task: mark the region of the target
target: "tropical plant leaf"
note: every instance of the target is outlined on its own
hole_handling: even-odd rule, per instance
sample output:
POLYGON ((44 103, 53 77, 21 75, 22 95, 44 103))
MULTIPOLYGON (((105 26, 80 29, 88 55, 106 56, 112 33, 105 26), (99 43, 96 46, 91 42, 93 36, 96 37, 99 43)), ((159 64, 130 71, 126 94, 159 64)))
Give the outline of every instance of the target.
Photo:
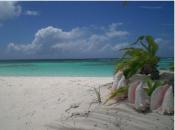
POLYGON ((120 50, 126 51, 125 52, 125 55, 134 56, 138 56, 143 54, 144 53, 146 52, 142 49, 140 48, 124 48, 120 50))
POLYGON ((143 40, 145 36, 143 35, 141 36, 139 36, 135 42, 130 45, 133 45, 138 43, 138 42, 143 40))
POLYGON ((170 63, 169 68, 169 70, 174 71, 174 63, 170 63))
POLYGON ((97 100, 100 104, 101 102, 101 97, 100 90, 100 86, 98 91, 97 88, 94 88, 95 93, 97 97, 97 100))
POLYGON ((123 95, 128 93, 128 86, 123 86, 125 87, 120 87, 122 88, 112 90, 111 93, 107 99, 104 103, 105 104, 110 100, 116 97, 119 97, 123 95))
POLYGON ((145 88, 146 93, 150 96, 151 96, 151 95, 156 88, 160 87, 163 83, 163 81, 158 80, 154 80, 156 81, 149 79, 151 78, 147 78, 148 79, 145 79, 146 84, 147 82, 147 88, 145 88))
POLYGON ((152 36, 146 36, 146 40, 149 46, 148 45, 149 51, 149 53, 150 51, 152 55, 156 55, 155 54, 158 49, 158 46, 156 42, 154 40, 152 36))
POLYGON ((119 70, 123 70, 126 78, 129 78, 136 73, 140 71, 141 71, 146 74, 151 74, 153 78, 159 76, 156 76, 157 73, 152 73, 155 68, 156 68, 159 61, 159 57, 155 55, 158 49, 158 46, 156 42, 154 41, 153 37, 148 35, 149 36, 142 36, 138 37, 137 41, 136 42, 131 45, 133 45, 138 43, 142 45, 142 48, 136 47, 132 47, 120 49, 125 52, 124 53, 123 56, 120 61, 117 65, 116 68, 116 72, 119 70), (151 68, 150 71, 148 71, 148 67, 151 68), (145 66, 145 65, 147 65, 147 69, 145 66), (142 42, 145 41, 146 41, 146 43, 142 42), (155 76, 153 75, 155 74, 155 76))

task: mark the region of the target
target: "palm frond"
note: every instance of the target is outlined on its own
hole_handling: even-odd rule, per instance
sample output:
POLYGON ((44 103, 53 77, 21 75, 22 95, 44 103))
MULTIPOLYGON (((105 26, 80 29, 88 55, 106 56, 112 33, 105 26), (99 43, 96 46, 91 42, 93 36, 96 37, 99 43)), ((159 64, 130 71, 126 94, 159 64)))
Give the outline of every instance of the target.
POLYGON ((143 40, 145 36, 143 35, 141 36, 139 36, 135 42, 130 45, 134 45, 138 43, 138 42, 143 40))
POLYGON ((163 81, 157 80, 156 81, 149 79, 151 78, 146 78, 148 79, 145 79, 146 85, 147 83, 147 88, 145 88, 146 94, 147 92, 148 96, 152 96, 151 95, 156 88, 160 87, 163 83, 163 81))
POLYGON ((128 86, 123 86, 125 87, 120 87, 122 88, 112 90, 111 93, 107 99, 104 103, 105 104, 110 100, 116 97, 119 97, 123 95, 128 93, 128 86))
POLYGON ((138 37, 137 41, 132 44, 133 45, 138 44, 138 43, 142 45, 142 48, 136 47, 134 47, 124 48, 120 50, 125 52, 124 53, 123 56, 120 61, 117 65, 116 70, 117 70, 116 73, 119 70, 123 70, 126 78, 129 78, 140 70, 142 70, 142 72, 147 74, 148 73, 152 73, 150 72, 152 69, 157 67, 157 63, 159 62, 159 57, 155 55, 158 49, 158 45, 157 44, 152 37, 148 35, 149 36, 142 36, 138 37), (151 68, 149 72, 148 71, 144 71, 144 65, 150 66, 148 67, 151 68), (146 41, 146 43, 142 42, 145 41, 146 41))
POLYGON ((94 88, 95 94, 96 94, 98 103, 101 103, 101 99, 100 86, 98 91, 97 88, 94 88))
POLYGON ((149 51, 152 55, 156 55, 155 54, 158 49, 158 46, 156 42, 154 40, 152 36, 146 36, 146 40, 148 45, 149 51))

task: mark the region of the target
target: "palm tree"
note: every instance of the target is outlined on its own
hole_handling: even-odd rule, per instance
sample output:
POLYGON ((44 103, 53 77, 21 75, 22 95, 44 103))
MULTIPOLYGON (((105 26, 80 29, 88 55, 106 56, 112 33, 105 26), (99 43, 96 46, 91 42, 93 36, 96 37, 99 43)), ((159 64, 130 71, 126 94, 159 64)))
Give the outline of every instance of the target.
POLYGON ((120 61, 117 65, 117 70, 121 70, 122 69, 126 78, 129 78, 136 73, 139 72, 142 74, 147 74, 145 75, 151 74, 151 78, 154 79, 158 79, 159 77, 159 72, 157 69, 157 65, 159 61, 159 57, 157 56, 156 55, 158 49, 158 45, 157 44, 154 40, 152 36, 146 35, 148 36, 142 36, 138 37, 138 39, 132 44, 130 45, 141 45, 141 47, 137 46, 138 47, 133 47, 121 49, 122 50, 124 51, 124 54, 120 61))

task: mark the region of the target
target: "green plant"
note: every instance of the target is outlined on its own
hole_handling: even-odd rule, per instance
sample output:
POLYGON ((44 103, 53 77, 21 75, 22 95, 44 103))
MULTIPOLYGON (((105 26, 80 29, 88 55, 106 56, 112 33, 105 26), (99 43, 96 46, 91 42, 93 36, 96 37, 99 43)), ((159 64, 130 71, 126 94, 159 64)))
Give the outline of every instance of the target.
POLYGON ((154 79, 158 79, 159 77, 159 72, 157 69, 157 65, 159 61, 159 57, 155 55, 158 49, 158 46, 156 42, 154 41, 153 37, 148 35, 149 36, 141 36, 137 39, 138 40, 130 45, 136 45, 138 46, 127 48, 120 49, 125 52, 123 56, 117 65, 117 71, 119 70, 123 70, 124 72, 124 74, 127 79, 129 78, 136 73, 139 72, 143 74, 151 74, 151 78, 154 79))
POLYGON ((98 91, 97 88, 94 88, 95 94, 96 94, 98 103, 101 103, 101 97, 100 90, 100 86, 98 91))
POLYGON ((169 70, 174 71, 174 63, 171 63, 169 66, 169 70))
POLYGON ((122 88, 112 90, 109 96, 104 103, 105 104, 110 100, 114 98, 120 97, 127 94, 128 92, 128 86, 123 86, 125 87, 120 87, 122 88))
POLYGON ((151 95, 156 88, 160 87, 163 83, 163 81, 158 80, 154 80, 156 81, 149 79, 151 78, 147 78, 146 80, 145 78, 146 85, 147 83, 147 88, 145 88, 145 92, 149 95, 147 96, 151 96, 151 95))

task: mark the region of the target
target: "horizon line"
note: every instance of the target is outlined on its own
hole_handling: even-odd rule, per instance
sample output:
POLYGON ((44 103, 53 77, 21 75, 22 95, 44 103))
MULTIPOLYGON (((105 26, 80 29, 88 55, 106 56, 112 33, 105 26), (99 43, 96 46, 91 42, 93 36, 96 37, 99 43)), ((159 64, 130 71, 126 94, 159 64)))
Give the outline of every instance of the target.
MULTIPOLYGON (((22 61, 26 60, 24 61, 30 60, 28 61, 33 60, 85 60, 98 59, 121 59, 119 57, 113 58, 107 58, 103 57, 105 58, 32 58, 22 59, 24 58, 10 59, 11 58, 7 59, 9 58, 5 59, 0 59, 0 61, 4 61, 9 60, 14 61, 12 60, 16 61, 14 60, 18 61, 17 60, 22 61)), ((162 58, 175 58, 173 57, 159 57, 162 58)))

